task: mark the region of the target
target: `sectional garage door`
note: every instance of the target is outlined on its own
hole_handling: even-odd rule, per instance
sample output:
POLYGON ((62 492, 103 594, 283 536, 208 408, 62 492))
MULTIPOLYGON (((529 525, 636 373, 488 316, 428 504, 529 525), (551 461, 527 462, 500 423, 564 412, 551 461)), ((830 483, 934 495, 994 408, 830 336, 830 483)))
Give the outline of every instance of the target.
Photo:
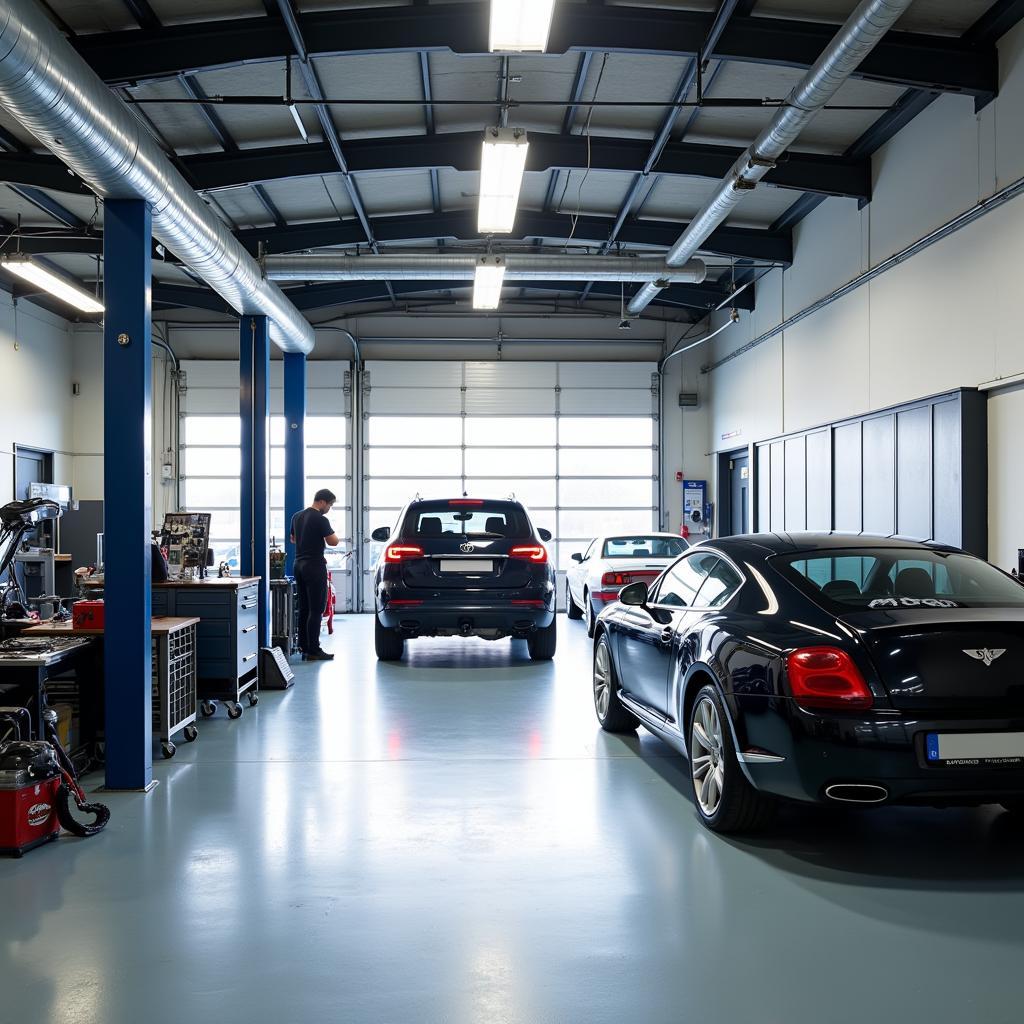
POLYGON ((649 530, 657 523, 658 441, 653 363, 369 362, 363 383, 364 455, 363 469, 364 603, 372 609, 371 579, 381 547, 369 541, 369 532, 381 525, 394 526, 399 510, 413 497, 479 496, 503 498, 513 495, 531 509, 535 522, 553 533, 552 555, 562 571, 582 545, 601 531, 649 530))

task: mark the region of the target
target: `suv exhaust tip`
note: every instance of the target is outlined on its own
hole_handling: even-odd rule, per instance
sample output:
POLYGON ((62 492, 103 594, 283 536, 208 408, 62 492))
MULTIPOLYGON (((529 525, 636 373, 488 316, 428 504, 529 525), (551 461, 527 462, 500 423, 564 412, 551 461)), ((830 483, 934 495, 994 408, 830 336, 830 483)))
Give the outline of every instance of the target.
POLYGON ((825 796, 834 801, 846 803, 863 804, 876 804, 885 802, 888 798, 888 790, 884 787, 879 785, 866 783, 842 783, 828 786, 825 790, 825 796))

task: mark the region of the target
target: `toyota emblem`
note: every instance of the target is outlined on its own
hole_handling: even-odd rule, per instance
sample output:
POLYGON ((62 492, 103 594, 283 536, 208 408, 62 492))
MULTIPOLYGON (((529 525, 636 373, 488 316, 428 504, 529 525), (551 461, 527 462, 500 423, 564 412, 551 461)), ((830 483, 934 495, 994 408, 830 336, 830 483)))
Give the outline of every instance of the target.
POLYGON ((467 554, 475 552, 475 545, 472 543, 467 541, 462 544, 460 548, 462 552, 467 554))

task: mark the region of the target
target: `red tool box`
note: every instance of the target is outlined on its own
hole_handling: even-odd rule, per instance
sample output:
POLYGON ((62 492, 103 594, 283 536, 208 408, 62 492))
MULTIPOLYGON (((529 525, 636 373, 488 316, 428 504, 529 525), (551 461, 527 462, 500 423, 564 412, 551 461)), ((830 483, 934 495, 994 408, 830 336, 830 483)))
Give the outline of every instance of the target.
POLYGON ((82 600, 75 602, 72 606, 72 623, 74 629, 104 630, 104 600, 82 600))

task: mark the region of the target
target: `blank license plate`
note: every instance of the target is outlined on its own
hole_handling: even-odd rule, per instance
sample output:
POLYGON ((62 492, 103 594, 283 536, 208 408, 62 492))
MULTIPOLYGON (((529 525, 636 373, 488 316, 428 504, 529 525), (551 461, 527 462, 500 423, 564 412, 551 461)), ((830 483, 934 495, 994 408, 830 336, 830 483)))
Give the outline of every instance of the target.
POLYGON ((478 559, 441 559, 440 564, 441 573, 457 573, 476 574, 491 573, 493 568, 492 560, 478 559))
POLYGON ((951 734, 929 733, 926 738, 927 760, 932 763, 959 764, 987 763, 992 764, 1004 763, 1009 764, 1024 762, 1024 732, 1008 733, 965 733, 951 734))

